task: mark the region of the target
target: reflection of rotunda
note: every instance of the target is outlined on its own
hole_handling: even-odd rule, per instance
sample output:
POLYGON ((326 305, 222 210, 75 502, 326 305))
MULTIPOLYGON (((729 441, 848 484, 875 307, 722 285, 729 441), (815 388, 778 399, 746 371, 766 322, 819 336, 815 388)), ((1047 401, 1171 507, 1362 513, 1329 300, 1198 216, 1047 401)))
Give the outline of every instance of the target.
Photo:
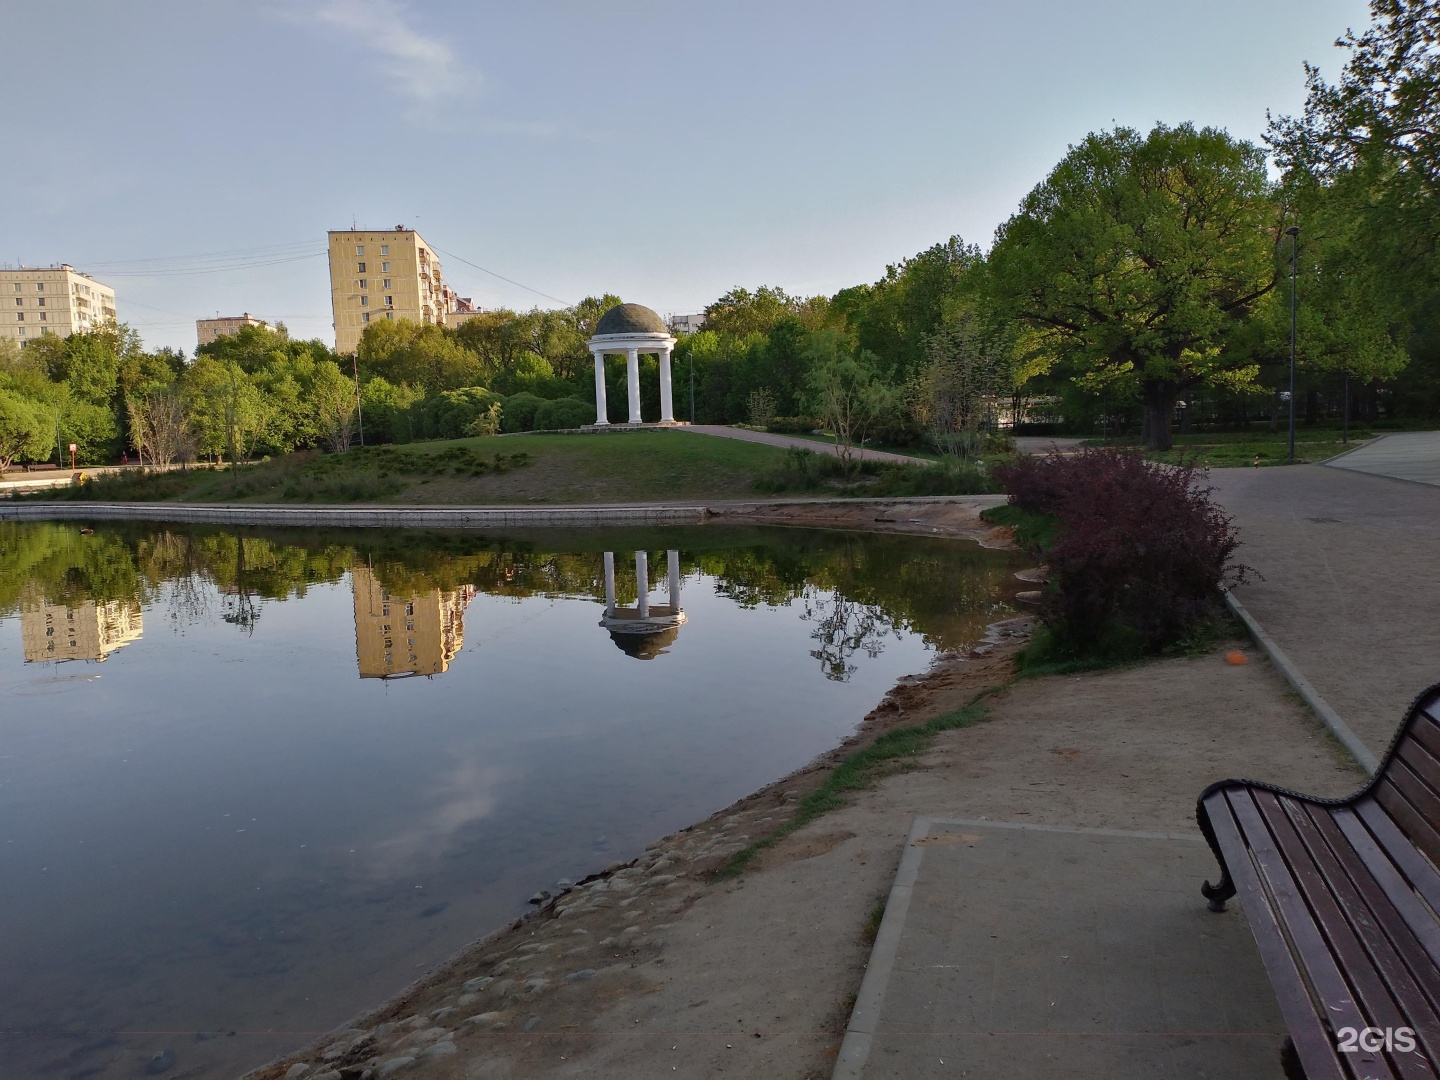
POLYGON ((627 655, 640 659, 651 659, 662 654, 678 635, 679 627, 688 620, 680 604, 679 550, 669 550, 667 556, 669 604, 652 604, 649 600, 648 555, 643 551, 635 552, 637 599, 634 607, 617 607, 614 552, 604 552, 604 574, 606 598, 605 614, 598 624, 609 631, 613 641, 627 655))
POLYGON ((623 353, 627 358, 628 425, 642 425, 640 390, 639 355, 653 353, 658 356, 660 385, 661 425, 674 425, 671 368, 671 352, 676 342, 662 318, 649 307, 626 303, 610 309, 601 316, 587 345, 594 356, 597 416, 595 426, 608 426, 605 377, 605 355, 623 353))

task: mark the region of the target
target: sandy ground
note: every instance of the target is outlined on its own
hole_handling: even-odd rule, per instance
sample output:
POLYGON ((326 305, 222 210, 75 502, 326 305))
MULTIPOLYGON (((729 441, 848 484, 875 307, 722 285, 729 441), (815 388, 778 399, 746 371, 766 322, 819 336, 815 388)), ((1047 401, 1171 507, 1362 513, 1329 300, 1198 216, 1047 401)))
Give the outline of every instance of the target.
POLYGON ((930 500, 867 501, 855 504, 832 501, 764 503, 711 503, 709 507, 712 517, 763 525, 785 525, 946 536, 973 540, 985 547, 1002 548, 1013 546, 1010 529, 993 526, 981 520, 980 513, 987 507, 1005 503, 1006 496, 967 496, 930 500))
POLYGON ((1152 831, 1194 831, 1194 798, 1207 783, 1226 776, 1252 775, 1324 795, 1348 793, 1363 779, 1257 651, 1236 641, 1200 657, 1172 659, 1102 673, 1027 679, 987 699, 987 722, 940 735, 926 756, 777 844, 735 879, 714 875, 734 851, 786 822, 798 797, 818 785, 845 754, 880 731, 960 708, 982 690, 1009 682, 1017 639, 1010 636, 986 651, 943 658, 929 674, 898 685, 845 746, 698 825, 658 842, 641 857, 546 903, 534 916, 479 944, 410 992, 315 1049, 255 1074, 268 1080, 287 1075, 291 1062, 309 1061, 308 1078, 413 1076, 436 1080, 553 1077, 828 1077, 869 952, 866 921, 888 891, 911 819, 917 813, 1152 831), (1239 648, 1250 662, 1231 666, 1223 654, 1239 648))

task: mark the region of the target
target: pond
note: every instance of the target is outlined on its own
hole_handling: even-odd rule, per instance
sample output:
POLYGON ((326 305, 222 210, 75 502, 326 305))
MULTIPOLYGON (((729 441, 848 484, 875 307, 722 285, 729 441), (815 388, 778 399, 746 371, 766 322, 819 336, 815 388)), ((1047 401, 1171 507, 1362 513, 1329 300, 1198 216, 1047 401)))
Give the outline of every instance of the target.
POLYGON ((0 1053, 6 1075, 135 1077, 157 1053, 156 1070, 188 1077, 235 1076, 376 1005, 464 946, 524 912, 534 891, 595 872, 799 767, 849 734, 900 676, 924 670, 936 650, 973 644, 989 623, 1011 614, 1018 557, 953 540, 798 529, 720 527, 504 534, 370 530, 272 530, 0 522, 0 1053))

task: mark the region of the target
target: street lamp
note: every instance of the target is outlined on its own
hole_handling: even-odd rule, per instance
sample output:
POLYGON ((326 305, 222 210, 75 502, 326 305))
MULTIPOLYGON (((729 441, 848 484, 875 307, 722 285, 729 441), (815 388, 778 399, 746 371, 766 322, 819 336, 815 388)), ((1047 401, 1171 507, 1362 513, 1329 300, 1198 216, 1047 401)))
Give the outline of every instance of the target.
POLYGON ((1289 433, 1288 456, 1292 464, 1295 458, 1295 431, 1296 343, 1297 281, 1299 226, 1291 226, 1285 229, 1285 234, 1292 238, 1292 281, 1289 392, 1289 433))

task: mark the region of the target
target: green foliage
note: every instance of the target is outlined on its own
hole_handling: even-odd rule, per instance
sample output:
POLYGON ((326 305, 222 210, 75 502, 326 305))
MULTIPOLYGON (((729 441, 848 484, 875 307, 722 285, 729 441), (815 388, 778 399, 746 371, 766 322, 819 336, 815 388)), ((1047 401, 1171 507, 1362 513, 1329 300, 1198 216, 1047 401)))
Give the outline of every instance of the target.
POLYGON ((560 430, 577 428, 595 422, 595 406, 588 402, 574 398, 565 398, 546 402, 537 409, 534 416, 534 426, 536 430, 560 430))
POLYGON ((872 354, 856 349, 850 338, 839 331, 822 331, 812 337, 808 350, 811 365, 807 378, 810 408, 833 435, 840 460, 848 469, 852 464, 855 446, 863 442, 867 431, 878 423, 894 416, 899 411, 901 399, 898 389, 884 383, 879 377, 878 366, 872 354))
POLYGON ((501 421, 501 432, 512 433, 535 430, 535 416, 540 407, 546 403, 545 399, 530 393, 522 392, 504 399, 501 421))
POLYGON ((1000 228, 989 262, 993 302, 1030 329, 1025 348, 1092 391, 1115 386, 1144 397, 1148 445, 1167 450, 1177 395, 1196 385, 1243 387, 1253 384, 1258 371, 1252 354, 1237 345, 1236 331, 1261 308, 1278 279, 1274 251, 1280 210, 1271 192, 1261 151, 1218 130, 1184 124, 1171 128, 1159 124, 1146 136, 1125 127, 1087 137, 1026 197, 1019 212, 1000 228))
POLYGON ((0 473, 6 471, 17 457, 35 458, 44 455, 49 446, 51 430, 45 420, 30 402, 10 391, 0 390, 0 473))
POLYGON ((760 474, 754 481, 755 490, 768 494, 821 491, 841 497, 910 497, 993 493, 1000 489, 985 463, 952 461, 933 464, 907 464, 860 458, 849 467, 833 453, 820 453, 801 447, 789 447, 781 466, 760 474))
POLYGON ((1043 551, 1053 544, 1059 525, 1059 518, 1053 514, 1031 511, 1008 503, 982 510, 980 518, 992 524, 1011 528, 1017 545, 1026 550, 1043 551))

